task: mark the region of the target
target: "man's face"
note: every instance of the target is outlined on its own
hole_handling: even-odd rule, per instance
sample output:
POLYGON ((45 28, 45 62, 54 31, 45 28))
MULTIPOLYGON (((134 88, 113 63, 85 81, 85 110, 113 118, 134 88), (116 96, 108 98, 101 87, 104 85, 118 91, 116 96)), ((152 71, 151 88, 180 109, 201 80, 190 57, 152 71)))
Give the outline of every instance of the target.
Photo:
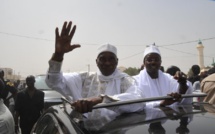
POLYGON ((144 60, 144 64, 146 68, 148 73, 157 73, 160 68, 161 64, 161 58, 159 54, 155 53, 151 53, 147 55, 146 55, 144 60))
POLYGON ((35 82, 35 78, 33 77, 29 77, 26 79, 26 83, 28 87, 33 87, 35 82))
POLYGON ((110 52, 101 52, 103 53, 99 54, 96 60, 97 65, 99 69, 103 75, 108 76, 112 74, 115 70, 117 66, 118 62, 118 59, 115 54, 114 54, 110 52))

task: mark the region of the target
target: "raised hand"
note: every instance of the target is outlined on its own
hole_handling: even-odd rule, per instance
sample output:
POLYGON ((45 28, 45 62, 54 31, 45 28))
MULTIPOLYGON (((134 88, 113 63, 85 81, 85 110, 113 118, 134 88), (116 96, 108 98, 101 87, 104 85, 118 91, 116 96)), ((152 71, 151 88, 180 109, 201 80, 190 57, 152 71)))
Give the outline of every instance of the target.
POLYGON ((64 54, 69 52, 76 48, 80 47, 80 45, 79 44, 75 44, 71 45, 71 42, 74 35, 76 29, 76 25, 72 26, 72 22, 70 21, 67 25, 67 22, 64 22, 60 35, 59 32, 58 28, 56 28, 55 33, 56 37, 55 42, 55 52, 52 58, 52 60, 60 61, 64 60, 63 59, 64 54))
POLYGON ((187 77, 186 74, 182 73, 184 72, 177 71, 174 77, 177 81, 178 79, 179 86, 180 84, 179 89, 179 93, 181 94, 185 94, 188 88, 187 83, 186 85, 187 81, 187 77))
POLYGON ((174 98, 162 100, 160 104, 160 106, 165 106, 170 105, 176 102, 181 101, 181 94, 177 93, 171 93, 166 95, 170 96, 174 98))
POLYGON ((185 79, 187 78, 186 74, 182 73, 184 72, 178 71, 177 71, 174 76, 174 77, 176 80, 185 79))

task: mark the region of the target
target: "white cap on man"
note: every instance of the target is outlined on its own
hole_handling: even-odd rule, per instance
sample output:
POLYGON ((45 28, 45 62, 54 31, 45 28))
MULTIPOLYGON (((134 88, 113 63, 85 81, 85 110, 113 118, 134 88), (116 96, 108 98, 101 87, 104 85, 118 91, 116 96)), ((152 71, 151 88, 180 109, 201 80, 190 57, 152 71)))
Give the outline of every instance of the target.
POLYGON ((156 53, 160 55, 161 55, 161 54, 158 48, 155 44, 156 43, 152 44, 146 47, 144 53, 143 58, 144 60, 145 56, 149 54, 150 53, 156 53))
POLYGON ((117 56, 117 48, 114 46, 108 43, 103 45, 102 45, 98 48, 97 55, 97 56, 103 52, 111 52, 117 56))

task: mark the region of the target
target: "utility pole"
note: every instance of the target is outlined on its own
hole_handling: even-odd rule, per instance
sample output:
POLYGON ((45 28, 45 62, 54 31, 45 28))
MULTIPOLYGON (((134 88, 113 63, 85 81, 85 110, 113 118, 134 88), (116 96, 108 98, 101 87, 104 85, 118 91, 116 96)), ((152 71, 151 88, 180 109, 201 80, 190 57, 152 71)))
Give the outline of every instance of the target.
POLYGON ((88 74, 90 71, 90 64, 87 64, 88 70, 88 74))

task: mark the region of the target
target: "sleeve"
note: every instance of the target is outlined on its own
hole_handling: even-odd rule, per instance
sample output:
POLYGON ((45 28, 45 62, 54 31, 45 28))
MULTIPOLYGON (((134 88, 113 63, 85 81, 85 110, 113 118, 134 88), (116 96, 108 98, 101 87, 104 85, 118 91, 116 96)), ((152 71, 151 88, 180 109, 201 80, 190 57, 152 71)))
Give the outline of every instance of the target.
POLYGON ((21 100, 20 99, 22 98, 21 94, 23 92, 20 92, 19 94, 18 92, 15 102, 15 111, 16 111, 20 112, 21 108, 20 110, 21 106, 21 100))
POLYGON ((41 102, 40 107, 41 105, 41 112, 44 108, 44 99, 45 93, 43 92, 41 92, 41 102))
POLYGON ((16 93, 19 91, 13 86, 9 86, 9 92, 10 90, 11 94, 16 95, 16 93))
MULTIPOLYGON (((180 104, 191 104, 193 102, 193 98, 185 98, 181 100, 180 104)), ((188 88, 185 94, 192 94, 193 93, 193 89, 192 84, 191 82, 187 81, 188 88)))
POLYGON ((168 91, 169 89, 168 93, 173 93, 171 92, 175 93, 175 92, 179 93, 179 84, 177 80, 175 79, 174 78, 174 77, 168 74, 166 74, 167 80, 169 82, 169 86, 168 91))
POLYGON ((82 87, 82 82, 83 84, 81 77, 78 73, 72 73, 64 74, 60 71, 61 69, 62 64, 63 63, 50 60, 49 63, 49 68, 46 76, 46 80, 45 80, 47 85, 51 88, 57 91, 67 98, 71 101, 72 101, 71 98, 74 100, 76 100, 83 97, 81 97, 82 87))
MULTIPOLYGON (((142 93, 138 87, 136 82, 135 81, 132 77, 125 77, 121 82, 121 87, 123 92, 121 94, 117 94, 111 97, 118 99, 120 101, 125 101, 139 99, 143 98, 142 95, 143 97, 142 93)), ((145 103, 137 103, 133 104, 125 105, 113 107, 112 110, 116 112, 116 111, 120 113, 127 112, 135 112, 143 110, 144 106, 145 108, 145 103)))
POLYGON ((161 102, 162 101, 151 101, 153 102, 148 102, 146 103, 146 107, 149 108, 159 107, 161 102))
POLYGON ((198 90, 196 91, 200 90, 200 81, 197 81, 193 83, 193 91, 195 91, 198 90))

